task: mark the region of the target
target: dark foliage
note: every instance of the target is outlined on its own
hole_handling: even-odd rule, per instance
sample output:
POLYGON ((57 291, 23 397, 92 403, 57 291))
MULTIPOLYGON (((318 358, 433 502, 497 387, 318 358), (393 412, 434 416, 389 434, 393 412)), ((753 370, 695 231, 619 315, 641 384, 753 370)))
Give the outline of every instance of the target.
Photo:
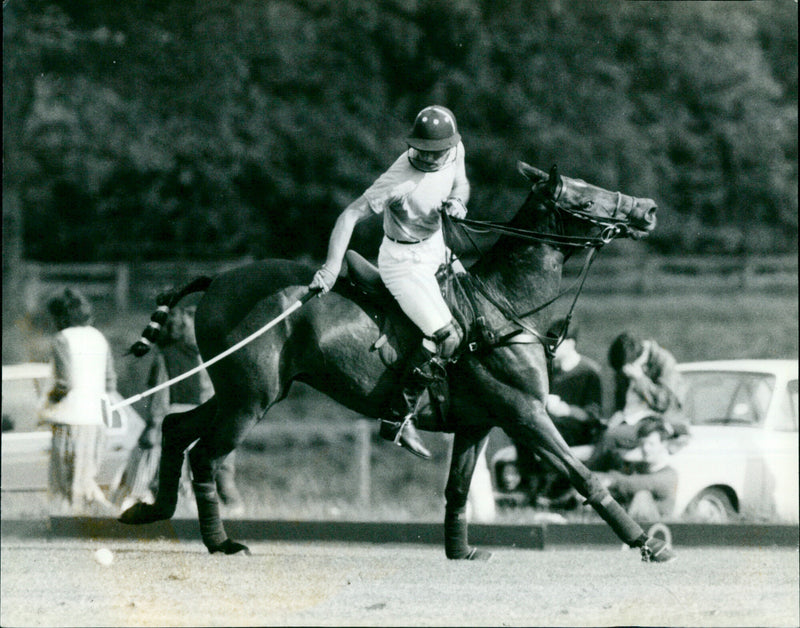
MULTIPOLYGON (((397 156, 416 110, 434 101, 455 111, 467 149, 467 167, 473 185, 472 216, 502 219, 520 204, 525 190, 513 167, 518 158, 545 168, 556 161, 564 173, 631 194, 656 198, 662 208, 660 228, 647 245, 664 252, 768 252, 797 250, 797 12, 795 3, 574 1, 400 0, 378 3, 367 0, 130 0, 11 0, 4 8, 4 186, 18 194, 24 215, 24 256, 45 261, 286 256, 323 256, 334 217, 397 156)), ((374 250, 378 230, 368 226, 358 234, 357 245, 374 250)))

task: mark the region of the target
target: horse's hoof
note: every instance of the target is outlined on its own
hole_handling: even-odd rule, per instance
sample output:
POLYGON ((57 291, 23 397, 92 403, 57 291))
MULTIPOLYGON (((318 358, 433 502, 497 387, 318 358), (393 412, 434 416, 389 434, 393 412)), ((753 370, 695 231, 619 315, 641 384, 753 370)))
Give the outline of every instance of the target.
POLYGON ((213 554, 218 552, 222 552, 226 555, 230 555, 242 552, 248 556, 252 554, 247 546, 229 539, 226 539, 224 542, 218 545, 208 547, 209 553, 213 554))
POLYGON ((493 556, 491 552, 474 547, 468 549, 465 553, 455 556, 448 556, 449 559, 454 560, 488 561, 493 556))
POLYGON ((124 524, 145 524, 163 520, 170 519, 173 514, 157 507, 153 504, 149 504, 141 502, 138 502, 126 510, 118 517, 118 521, 124 524))

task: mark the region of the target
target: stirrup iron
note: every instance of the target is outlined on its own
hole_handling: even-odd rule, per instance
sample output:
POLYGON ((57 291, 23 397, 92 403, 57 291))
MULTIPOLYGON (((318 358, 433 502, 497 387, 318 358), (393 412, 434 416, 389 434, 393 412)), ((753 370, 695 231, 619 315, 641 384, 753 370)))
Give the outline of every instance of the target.
POLYGON ((394 437, 393 442, 395 444, 402 447, 400 440, 404 429, 408 423, 412 421, 414 414, 413 412, 409 412, 400 423, 400 425, 394 437))

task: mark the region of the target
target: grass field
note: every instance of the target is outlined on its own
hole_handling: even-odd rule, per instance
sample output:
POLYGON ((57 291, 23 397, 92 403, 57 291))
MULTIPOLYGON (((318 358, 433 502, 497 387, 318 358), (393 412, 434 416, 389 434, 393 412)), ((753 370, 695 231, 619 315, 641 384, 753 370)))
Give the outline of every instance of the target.
POLYGON ((162 541, 125 541, 2 539, 0 594, 0 624, 7 626, 235 626, 243 625, 374 626, 602 626, 625 625, 686 626, 798 626, 798 556, 797 549, 757 548, 678 548, 679 560, 665 565, 641 563, 637 552, 577 547, 543 551, 496 548, 491 562, 449 562, 439 547, 319 543, 253 543, 253 556, 210 556, 199 542, 162 541), (92 553, 102 546, 114 551, 114 562, 108 567, 95 563, 92 553))
MULTIPOLYGON (((441 520, 444 501, 443 492, 449 456, 449 436, 438 434, 423 435, 433 454, 432 461, 422 461, 398 448, 378 439, 373 431, 371 466, 371 502, 359 504, 355 435, 326 430, 323 425, 349 423, 356 415, 309 389, 298 384, 288 399, 272 409, 268 421, 281 423, 302 422, 321 425, 318 435, 275 438, 256 425, 238 454, 237 479, 248 506, 246 516, 272 518, 329 518, 397 520, 441 520)), ((797 294, 751 293, 735 294, 718 293, 662 295, 582 295, 574 319, 580 328, 580 349, 607 370, 605 356, 608 345, 622 329, 654 339, 671 350, 679 361, 732 358, 798 358, 798 305, 797 294)), ((108 335, 114 348, 121 392, 125 397, 144 391, 150 357, 138 359, 122 355, 149 321, 150 308, 119 316, 100 310, 97 325, 108 335)), ((34 498, 4 496, 4 515, 17 516, 40 512, 45 507, 34 498)), ((142 401, 135 406, 143 411, 142 401)))

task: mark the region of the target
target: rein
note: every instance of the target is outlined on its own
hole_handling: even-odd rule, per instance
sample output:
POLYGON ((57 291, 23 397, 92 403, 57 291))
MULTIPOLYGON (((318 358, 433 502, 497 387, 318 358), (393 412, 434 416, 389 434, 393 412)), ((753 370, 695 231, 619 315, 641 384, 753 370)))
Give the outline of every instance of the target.
MULTIPOLYGON (((593 201, 588 201, 579 209, 571 209, 559 204, 557 199, 547 198, 539 192, 540 200, 558 213, 566 214, 574 218, 593 224, 601 229, 599 235, 582 237, 542 232, 510 226, 508 223, 472 220, 464 218, 451 218, 451 220, 463 226, 464 229, 480 233, 494 232, 530 241, 541 242, 557 246, 568 246, 578 248, 600 247, 627 232, 627 220, 615 217, 621 206, 622 194, 617 191, 617 202, 613 216, 601 218, 588 214, 585 210, 592 206, 593 201)), ((477 248, 470 238, 473 246, 477 248)))
POLYGON ((579 297, 584 285, 590 267, 599 250, 599 246, 595 246, 588 253, 586 257, 578 279, 579 285, 565 319, 565 323, 558 337, 554 338, 542 335, 532 327, 527 324, 523 319, 547 307, 566 294, 573 286, 564 291, 560 292, 554 297, 549 300, 522 314, 517 314, 509 303, 501 304, 487 289, 482 280, 471 274, 474 283, 483 296, 504 316, 509 320, 515 323, 541 341, 550 357, 566 336, 571 319, 579 297))
MULTIPOLYGON (((592 205, 592 201, 587 202, 581 209, 571 209, 558 204, 557 199, 552 199, 542 196, 541 200, 557 211, 590 223, 601 229, 599 235, 584 237, 541 232, 511 226, 507 223, 474 220, 451 217, 442 211, 444 223, 452 229, 453 222, 461 226, 470 242, 481 257, 482 254, 468 232, 486 233, 493 232, 519 239, 558 246, 589 249, 578 277, 573 284, 547 301, 522 314, 516 313, 510 303, 501 304, 490 292, 481 279, 470 273, 470 277, 480 293, 508 320, 513 322, 542 342, 549 358, 566 336, 573 313, 582 290, 590 268, 601 247, 627 232, 626 221, 615 217, 620 208, 622 196, 618 191, 617 204, 613 215, 601 219, 587 214, 584 210, 592 205), (565 323, 557 338, 544 336, 526 323, 523 319, 547 307, 573 289, 577 284, 577 290, 565 319, 565 323)), ((476 319, 482 318, 474 311, 476 319)), ((476 306, 472 302, 472 308, 476 311, 476 306)))
POLYGON ((599 247, 609 242, 623 233, 623 228, 617 224, 600 224, 596 219, 577 212, 568 212, 574 217, 594 223, 604 228, 599 236, 588 237, 572 236, 540 232, 531 230, 512 227, 505 223, 454 218, 452 220, 467 229, 477 233, 486 233, 493 232, 511 236, 520 239, 537 242, 542 242, 558 246, 569 246, 579 248, 599 247))

